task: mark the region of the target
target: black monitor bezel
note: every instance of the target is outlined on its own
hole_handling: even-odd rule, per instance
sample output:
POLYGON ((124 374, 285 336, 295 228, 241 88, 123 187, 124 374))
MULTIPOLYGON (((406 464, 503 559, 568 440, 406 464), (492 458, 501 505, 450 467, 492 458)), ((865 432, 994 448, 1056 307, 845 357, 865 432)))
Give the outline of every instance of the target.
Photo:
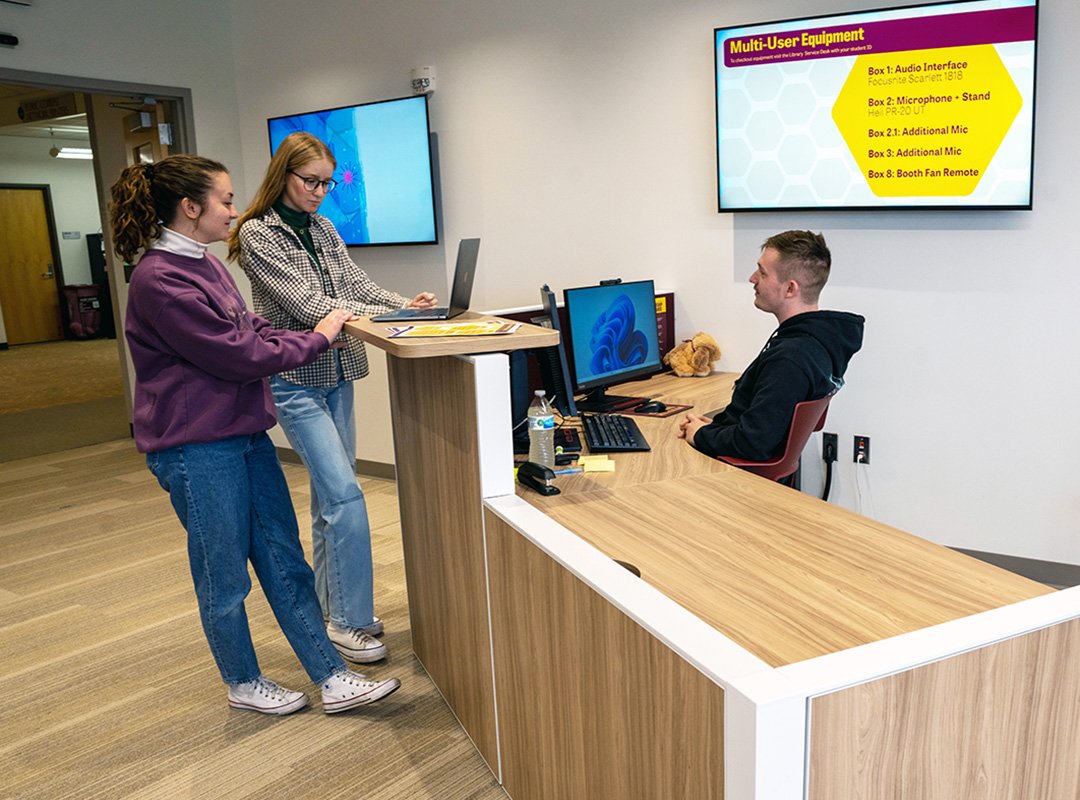
POLYGON ((549 382, 555 387, 560 381, 565 387, 566 393, 564 398, 560 398, 554 392, 551 400, 564 416, 577 417, 578 413, 574 397, 575 388, 567 357, 566 343, 566 334, 562 329, 555 294, 546 283, 541 289, 541 302, 545 322, 554 330, 559 333, 559 343, 548 348, 543 348, 548 354, 536 353, 537 362, 545 388, 549 382), (546 374, 549 369, 552 374, 546 374))

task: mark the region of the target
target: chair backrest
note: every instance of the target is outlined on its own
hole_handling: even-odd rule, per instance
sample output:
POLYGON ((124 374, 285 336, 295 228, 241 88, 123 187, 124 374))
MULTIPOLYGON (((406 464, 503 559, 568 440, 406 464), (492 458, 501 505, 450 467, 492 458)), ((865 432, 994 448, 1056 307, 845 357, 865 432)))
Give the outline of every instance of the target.
POLYGON ((753 462, 730 457, 720 456, 720 460, 772 480, 780 480, 794 473, 798 468, 801 454, 811 434, 822 429, 825 423, 829 403, 834 395, 829 395, 819 399, 801 402, 796 404, 784 449, 778 457, 768 462, 753 462))

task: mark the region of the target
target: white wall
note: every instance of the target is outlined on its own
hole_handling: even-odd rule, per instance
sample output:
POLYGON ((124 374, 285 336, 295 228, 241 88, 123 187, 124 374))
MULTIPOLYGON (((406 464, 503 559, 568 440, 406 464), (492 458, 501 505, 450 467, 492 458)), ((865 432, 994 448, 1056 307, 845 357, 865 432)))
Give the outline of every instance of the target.
MULTIPOLYGON (((320 29, 320 48, 329 55, 310 69, 268 70, 267 53, 288 52, 296 36, 287 24, 294 6, 284 0, 237 0, 235 32, 238 91, 248 192, 253 191, 268 158, 265 119, 269 116, 408 94, 411 67, 435 64, 438 88, 431 102, 432 126, 439 138, 445 247, 355 251, 369 271, 390 287, 409 293, 425 281, 445 283, 457 240, 470 234, 484 237, 474 295, 477 307, 501 307, 539 302, 538 287, 544 280, 613 275, 656 278, 661 285, 674 283, 689 264, 715 264, 729 238, 730 220, 715 214, 712 142, 711 17, 705 3, 684 3, 663 9, 653 2, 619 3, 615 20, 608 4, 548 3, 532 8, 492 2, 361 4, 319 0, 306 6, 310 16, 334 21, 320 29)), ((703 299, 693 316, 703 315, 710 304, 703 299)))
MULTIPOLYGON (((826 231, 834 254, 834 273, 824 299, 830 305, 862 312, 868 319, 864 350, 853 360, 846 387, 833 404, 828 429, 839 432, 844 469, 838 490, 841 501, 882 521, 952 546, 1080 564, 1080 491, 1071 468, 1080 445, 1080 428, 1074 416, 1080 381, 1073 367, 1080 338, 1073 308, 1080 289, 1077 259, 1067 242, 1080 209, 1075 192, 1080 176, 1074 133, 1080 120, 1074 76, 1080 61, 1066 32, 1080 24, 1080 4, 1040 3, 1034 211, 738 215, 735 220, 736 259, 748 260, 771 231, 796 226, 826 231), (850 464, 853 434, 871 436, 871 465, 862 468, 850 464)), ((817 0, 800 4, 799 13, 839 10, 834 3, 817 0)), ((738 317, 737 324, 748 332, 748 320, 738 317)), ((768 5, 782 16, 782 3, 768 5)))
POLYGON ((29 8, 0 3, 0 29, 19 36, 20 45, 2 50, 1 68, 138 84, 182 87, 191 89, 198 151, 239 169, 241 161, 237 130, 237 110, 228 14, 220 0, 188 0, 182 3, 148 5, 134 0, 96 0, 92 4, 36 3, 29 8))
MULTIPOLYGON (((19 46, 1 50, 0 69, 45 76, 68 76, 95 81, 190 89, 197 150, 230 165, 234 179, 240 180, 240 146, 236 136, 237 116, 228 15, 219 0, 189 0, 183 3, 150 6, 133 0, 96 0, 91 6, 69 3, 35 3, 31 8, 0 3, 0 29, 19 36, 19 46)), ((112 294, 123 310, 126 293, 122 285, 112 294)), ((102 176, 107 187, 120 171, 102 176)), ((17 82, 5 73, 2 80, 17 82)), ((122 317, 117 320, 118 330, 122 329, 122 317)), ((123 338, 118 338, 118 347, 123 347, 123 338)))
MULTIPOLYGON (((663 9, 651 2, 621 3, 615 21, 609 4, 555 3, 533 8, 494 3, 447 4, 314 2, 305 7, 309 18, 333 21, 317 30, 323 57, 305 72, 290 60, 289 69, 275 70, 266 54, 295 51, 294 5, 283 0, 233 2, 238 93, 247 182, 239 195, 251 197, 269 158, 265 122, 268 117, 408 94, 411 68, 434 64, 438 87, 431 101, 431 116, 441 160, 443 246, 354 249, 354 258, 381 284, 406 294, 432 287, 444 298, 458 239, 478 234, 483 240, 472 305, 482 309, 538 304, 540 284, 549 280, 557 288, 605 277, 655 278, 661 287, 678 288, 684 276, 714 273, 730 247, 731 220, 715 213, 711 121, 713 117, 710 37, 713 20, 703 2, 663 9)), ((389 419, 381 404, 386 388, 371 379, 359 385, 360 458, 385 461, 390 450, 377 450, 379 436, 389 443, 389 419)), ((707 327, 720 332, 711 296, 680 294, 678 314, 685 330, 707 327)))
MULTIPOLYGON (((1078 160, 1072 146, 1078 116, 1072 79, 1078 60, 1064 33, 1080 26, 1080 4, 1042 4, 1035 210, 1031 212, 718 215, 714 210, 712 27, 888 5, 864 0, 670 0, 604 0, 511 5, 490 0, 385 3, 312 0, 302 10, 306 25, 296 26, 296 4, 285 0, 231 0, 227 19, 213 0, 154 9, 155 36, 141 28, 141 3, 98 2, 84 24, 70 25, 55 6, 0 10, 0 29, 16 32, 25 43, 5 53, 5 66, 193 87, 199 150, 232 165, 241 203, 250 197, 268 160, 265 117, 407 94, 410 68, 433 64, 438 72, 431 119, 440 140, 444 246, 356 250, 356 258, 381 284, 407 293, 430 286, 444 293, 455 242, 465 235, 483 236, 476 307, 535 304, 542 280, 558 288, 610 276, 651 277, 676 292, 679 335, 708 329, 724 346, 723 369, 744 368, 773 325, 752 307, 746 280, 764 236, 789 227, 823 229, 837 262, 823 303, 867 315, 867 338, 832 409, 828 427, 842 436, 836 500, 890 523, 947 544, 1080 564, 1079 497, 1065 460, 1080 444, 1070 401, 1080 390, 1070 368, 1078 332, 1068 309, 1080 278, 1070 246, 1057 243, 1075 222, 1078 160), (872 436, 872 462, 857 482, 849 454, 852 433, 872 436)), ((363 383, 359 424, 377 428, 363 443, 389 436, 376 399, 386 394, 377 376, 363 383)))
MULTIPOLYGON (((0 174, 4 183, 49 185, 64 280, 65 284, 83 284, 92 282, 85 234, 102 232, 92 162, 88 161, 52 158, 47 152, 53 143, 48 139, 0 135, 0 174), (63 239, 64 231, 80 233, 79 239, 63 239)), ((65 140, 58 137, 55 145, 87 147, 88 142, 65 140)))
MULTIPOLYGON (((475 294, 478 308, 533 304, 542 280, 560 288, 609 276, 650 277, 676 292, 679 335, 708 329, 724 346, 723 368, 740 369, 755 355, 774 322, 753 309, 747 278, 765 235, 794 226, 825 231, 837 262, 824 305, 857 311, 868 316, 867 338, 832 409, 828 428, 842 435, 834 500, 945 544, 1080 564, 1077 513, 1080 497, 1066 465, 1067 453, 1080 448, 1070 402, 1080 388, 1069 367, 1078 338, 1068 309, 1080 278, 1073 259, 1049 242, 1072 224, 1078 206, 1067 189, 1078 184, 1072 139, 1077 113, 1071 76, 1078 63, 1063 33, 1080 23, 1077 4, 1047 3, 1042 7, 1035 212, 718 215, 714 209, 712 27, 886 5, 879 2, 713 0, 560 2, 510 5, 493 0, 434 4, 408 0, 390 4, 316 0, 305 7, 307 18, 326 20, 317 37, 326 56, 304 71, 295 58, 279 71, 273 54, 295 52, 291 1, 233 0, 237 85, 248 192, 268 159, 264 119, 271 116, 407 94, 410 68, 434 64, 438 78, 431 111, 442 159, 445 242, 476 234, 484 238, 475 294), (872 461, 858 476, 849 454, 853 433, 871 436, 872 461)), ((383 284, 406 292, 444 282, 453 247, 356 252, 363 266, 383 284)))

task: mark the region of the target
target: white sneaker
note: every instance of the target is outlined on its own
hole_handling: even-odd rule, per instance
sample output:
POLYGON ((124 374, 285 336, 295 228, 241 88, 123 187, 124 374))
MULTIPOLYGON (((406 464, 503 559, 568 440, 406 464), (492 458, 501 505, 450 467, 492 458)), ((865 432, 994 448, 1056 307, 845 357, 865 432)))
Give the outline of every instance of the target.
POLYGON ((322 683, 321 690, 324 711, 328 714, 341 712, 382 699, 397 690, 401 686, 399 678, 391 678, 380 681, 372 681, 362 674, 346 669, 332 675, 322 683))
POLYGON ((264 714, 283 715, 293 713, 308 704, 308 698, 305 693, 286 689, 261 675, 253 681, 228 686, 228 702, 232 708, 257 711, 264 714))
POLYGON ((385 659, 388 653, 387 647, 381 642, 366 632, 364 628, 354 627, 342 628, 330 622, 326 629, 327 635, 335 647, 344 658, 357 663, 370 663, 385 659))

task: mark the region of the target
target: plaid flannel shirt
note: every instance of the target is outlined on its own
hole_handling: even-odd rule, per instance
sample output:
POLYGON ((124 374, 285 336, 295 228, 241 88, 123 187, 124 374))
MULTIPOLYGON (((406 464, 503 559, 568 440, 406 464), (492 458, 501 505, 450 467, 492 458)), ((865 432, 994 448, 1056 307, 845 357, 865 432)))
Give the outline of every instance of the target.
MULTIPOLYGON (((247 220, 240 231, 240 265, 251 282, 255 311, 277 328, 292 330, 310 330, 333 309, 348 309, 361 316, 367 316, 403 307, 410 299, 380 288, 352 260, 343 241, 329 220, 318 214, 311 214, 310 232, 321 264, 321 271, 304 248, 297 235, 275 210, 271 209, 261 216, 247 220)), ((344 379, 357 380, 369 374, 364 343, 343 333, 346 346, 339 350, 329 350, 312 363, 281 373, 281 377, 290 382, 310 386, 334 386, 338 381, 335 354, 339 354, 344 379)))

